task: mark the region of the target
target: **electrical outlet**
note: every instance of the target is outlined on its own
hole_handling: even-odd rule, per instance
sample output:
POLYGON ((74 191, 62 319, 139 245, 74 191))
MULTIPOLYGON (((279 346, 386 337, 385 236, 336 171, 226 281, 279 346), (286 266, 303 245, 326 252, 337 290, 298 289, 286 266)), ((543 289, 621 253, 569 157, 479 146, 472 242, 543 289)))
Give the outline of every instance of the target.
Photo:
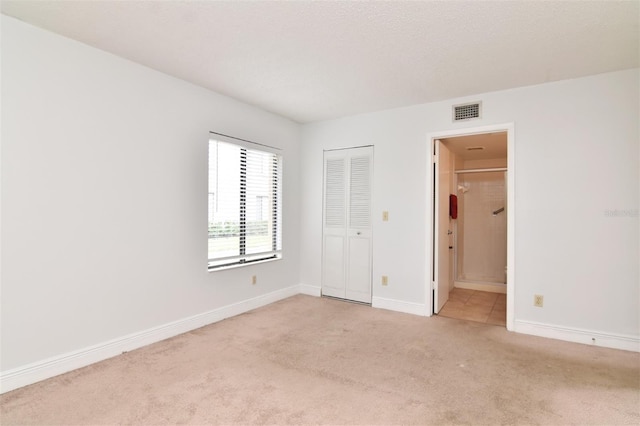
POLYGON ((383 211, 382 214, 382 220, 384 221, 388 221, 389 219, 389 215, 388 211, 383 211))
POLYGON ((383 286, 387 286, 388 284, 388 276, 384 275, 383 275, 381 279, 381 283, 383 286))
POLYGON ((539 307, 543 307, 544 299, 545 298, 541 295, 534 295, 534 306, 539 307))
POLYGON ((257 284, 257 276, 255 275, 254 274, 251 278, 251 282, 253 285, 257 284))

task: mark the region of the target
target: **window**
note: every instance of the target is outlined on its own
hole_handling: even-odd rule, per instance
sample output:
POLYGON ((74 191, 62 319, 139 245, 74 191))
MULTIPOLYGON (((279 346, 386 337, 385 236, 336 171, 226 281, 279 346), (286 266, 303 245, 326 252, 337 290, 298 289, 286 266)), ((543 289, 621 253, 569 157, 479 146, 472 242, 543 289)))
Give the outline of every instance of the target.
POLYGON ((213 269, 224 266, 240 265, 261 260, 281 258, 281 195, 282 157, 272 152, 266 151, 267 147, 212 133, 209 143, 208 218, 208 268, 213 269))

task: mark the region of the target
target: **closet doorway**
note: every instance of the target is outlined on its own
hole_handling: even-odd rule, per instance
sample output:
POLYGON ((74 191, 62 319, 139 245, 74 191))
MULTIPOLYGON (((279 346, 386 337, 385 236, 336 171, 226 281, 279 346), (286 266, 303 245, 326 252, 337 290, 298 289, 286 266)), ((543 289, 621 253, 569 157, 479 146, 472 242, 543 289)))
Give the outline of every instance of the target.
POLYGON ((324 151, 323 227, 322 272, 322 295, 370 304, 372 299, 372 227, 371 212, 373 169, 373 146, 324 151))
POLYGON ((431 231, 433 237, 431 269, 430 298, 432 313, 476 321, 504 325, 513 330, 513 242, 514 216, 509 202, 514 200, 513 139, 513 125, 503 125, 434 134, 430 139, 433 154, 431 180, 433 191, 432 214, 433 219, 431 231))

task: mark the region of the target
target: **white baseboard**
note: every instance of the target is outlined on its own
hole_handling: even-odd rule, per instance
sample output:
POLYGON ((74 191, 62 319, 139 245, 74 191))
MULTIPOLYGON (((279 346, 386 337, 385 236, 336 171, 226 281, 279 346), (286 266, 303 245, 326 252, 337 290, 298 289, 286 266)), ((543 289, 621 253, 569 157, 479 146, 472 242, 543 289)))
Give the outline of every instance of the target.
POLYGON ((269 304, 303 292, 298 284, 266 294, 169 323, 140 332, 134 333, 112 340, 6 371, 0 372, 0 394, 83 367, 162 340, 178 335, 269 304))
MULTIPOLYGON (((136 333, 131 334, 99 344, 26 365, 0 373, 0 394, 43 380, 113 357, 121 354, 222 320, 269 304, 297 294, 320 296, 321 292, 320 287, 303 284, 289 287, 223 307, 136 333)), ((640 338, 636 336, 614 335, 586 330, 566 328, 528 321, 516 320, 514 331, 521 333, 573 342, 638 352, 640 352, 640 338)), ((423 316, 429 316, 428 305, 377 297, 372 297, 372 307, 423 316)))
POLYGON ((379 297, 372 297, 372 307, 390 310, 400 312, 412 314, 422 316, 429 316, 429 311, 427 305, 423 304, 419 304, 415 303, 383 298, 379 297))
POLYGON ((506 284, 494 283, 476 282, 454 281, 454 287, 458 288, 474 290, 492 292, 497 293, 506 294, 507 290, 506 284))
POLYGON ((315 286, 304 284, 300 284, 300 293, 302 294, 319 297, 321 296, 321 287, 319 286, 315 286))
POLYGON ((636 352, 640 352, 640 337, 636 336, 616 335, 609 334, 587 330, 561 327, 540 323, 520 320, 516 320, 514 331, 520 333, 555 339, 595 346, 599 346, 636 352))

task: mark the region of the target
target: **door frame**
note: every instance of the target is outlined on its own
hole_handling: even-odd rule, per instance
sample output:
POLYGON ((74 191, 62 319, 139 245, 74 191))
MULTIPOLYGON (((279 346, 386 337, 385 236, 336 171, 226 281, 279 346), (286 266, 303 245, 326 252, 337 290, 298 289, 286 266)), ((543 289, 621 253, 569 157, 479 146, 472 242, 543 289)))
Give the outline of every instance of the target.
MULTIPOLYGON (((429 192, 427 199, 427 216, 429 217, 427 229, 427 241, 431 242, 435 241, 434 224, 435 193, 431 193, 434 189, 433 162, 435 141, 439 139, 469 136, 486 133, 507 132, 507 243, 507 291, 506 328, 510 331, 514 331, 515 321, 515 214, 515 194, 516 190, 515 179, 515 141, 514 122, 508 123, 428 133, 427 141, 428 147, 427 188, 429 192)), ((427 244, 428 257, 425 288, 428 316, 434 315, 434 282, 433 278, 435 254, 433 244, 427 244)))
MULTIPOLYGON (((321 233, 322 237, 321 260, 321 272, 320 297, 331 297, 355 303, 359 303, 371 306, 373 298, 373 230, 374 223, 373 218, 373 198, 374 194, 373 190, 374 172, 374 153, 375 149, 374 145, 360 145, 356 146, 328 149, 323 150, 322 214, 322 226, 321 233), (369 296, 367 301, 359 300, 353 298, 347 297, 348 289, 348 268, 350 265, 350 254, 348 250, 351 244, 351 239, 359 238, 350 234, 349 219, 349 215, 350 189, 345 192, 345 231, 343 247, 343 261, 347 259, 343 265, 342 272, 345 288, 345 295, 325 294, 325 282, 326 278, 325 263, 325 241, 326 187, 326 168, 327 154, 348 151, 361 150, 365 149, 368 150, 370 161, 370 206, 369 204, 370 223, 368 231, 369 237, 369 296)), ((350 185, 351 174, 345 174, 346 184, 350 185)), ((349 155, 346 160, 353 158, 349 155)), ((351 164, 348 169, 351 170, 351 164)), ((356 235, 360 235, 359 231, 356 235)))
POLYGON ((432 260, 433 264, 432 274, 433 286, 432 295, 433 293, 432 313, 436 314, 446 304, 450 290, 450 286, 454 279, 451 275, 452 250, 443 251, 445 246, 451 248, 450 242, 452 229, 456 224, 450 220, 450 205, 449 196, 452 192, 451 181, 455 174, 451 162, 451 151, 440 139, 433 139, 433 151, 434 159, 431 172, 433 179, 433 220, 432 260), (442 306, 439 305, 443 300, 443 288, 446 289, 447 297, 442 306), (447 188, 443 198, 443 183, 447 188), (441 268, 446 256, 446 268, 441 268), (446 283, 440 281, 446 274, 446 283), (447 237, 442 233, 446 227, 447 237), (443 151, 446 152, 446 161, 443 157, 443 151), (438 259, 433 258, 436 252, 438 255, 438 259))

